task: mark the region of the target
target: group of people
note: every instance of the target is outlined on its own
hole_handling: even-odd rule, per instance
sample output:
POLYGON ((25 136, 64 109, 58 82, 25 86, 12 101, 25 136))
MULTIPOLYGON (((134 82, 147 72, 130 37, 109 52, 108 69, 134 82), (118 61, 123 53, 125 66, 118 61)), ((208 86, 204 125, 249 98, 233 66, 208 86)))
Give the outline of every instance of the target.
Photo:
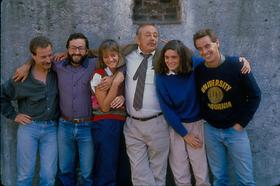
POLYGON ((162 49, 158 49, 159 32, 156 26, 148 23, 138 26, 134 43, 121 48, 116 41, 108 39, 102 42, 96 54, 89 49, 89 43, 86 37, 80 33, 71 34, 66 44, 67 54, 65 59, 53 63, 52 44, 46 37, 35 37, 30 43, 31 61, 19 68, 11 79, 1 86, 1 113, 19 124, 17 136, 17 186, 32 185, 32 178, 34 174, 35 158, 38 150, 40 158, 40 185, 54 185, 58 166, 58 178, 62 185, 73 186, 77 183, 76 167, 78 162, 82 185, 126 185, 125 180, 130 170, 132 185, 155 186, 165 185, 168 160, 177 186, 192 185, 191 176, 193 171, 196 185, 210 185, 208 163, 213 177, 213 185, 220 186, 229 184, 227 155, 232 159, 238 185, 254 185, 252 158, 249 141, 245 127, 252 118, 259 104, 261 95, 260 90, 251 72, 247 60, 243 58, 225 56, 221 53, 219 40, 211 29, 203 29, 194 34, 192 42, 202 57, 195 57, 192 51, 179 40, 168 41, 162 49), (18 112, 12 105, 11 100, 18 100, 18 112), (129 166, 126 158, 128 154, 129 166))

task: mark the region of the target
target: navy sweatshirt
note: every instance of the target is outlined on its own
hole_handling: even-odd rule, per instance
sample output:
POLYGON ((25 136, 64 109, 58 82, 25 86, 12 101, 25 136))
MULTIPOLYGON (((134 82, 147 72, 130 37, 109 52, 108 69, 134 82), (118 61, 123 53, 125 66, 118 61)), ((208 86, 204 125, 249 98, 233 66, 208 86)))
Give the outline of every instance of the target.
POLYGON ((229 62, 234 58, 226 57, 225 62, 216 68, 207 68, 204 63, 200 64, 195 70, 197 89, 198 90, 202 116, 208 123, 217 128, 221 128, 223 129, 231 127, 237 123, 244 127, 247 125, 252 118, 258 107, 261 99, 261 92, 254 78, 252 73, 246 74, 241 74, 242 63, 233 63, 229 62))

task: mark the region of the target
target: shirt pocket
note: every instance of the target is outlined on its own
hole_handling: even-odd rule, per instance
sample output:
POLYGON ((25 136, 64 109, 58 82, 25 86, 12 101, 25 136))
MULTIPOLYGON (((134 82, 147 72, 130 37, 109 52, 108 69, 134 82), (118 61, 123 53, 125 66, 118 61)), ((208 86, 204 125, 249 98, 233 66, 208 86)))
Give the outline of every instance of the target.
POLYGON ((147 70, 146 77, 146 79, 145 83, 148 84, 154 84, 154 79, 155 71, 153 70, 147 70))

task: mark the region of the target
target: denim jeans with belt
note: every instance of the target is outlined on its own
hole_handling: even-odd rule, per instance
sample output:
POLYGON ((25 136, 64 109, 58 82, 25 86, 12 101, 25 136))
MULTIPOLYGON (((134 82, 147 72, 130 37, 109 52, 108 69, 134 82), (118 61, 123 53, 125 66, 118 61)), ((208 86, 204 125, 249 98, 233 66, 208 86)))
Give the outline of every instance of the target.
POLYGON ((25 125, 19 125, 17 133, 17 186, 32 186, 32 179, 34 175, 36 159, 37 151, 39 152, 40 160, 40 186, 53 186, 55 182, 55 178, 57 170, 57 122, 51 120, 47 121, 33 121, 29 124, 25 125))
POLYGON ((92 173, 94 154, 94 147, 91 132, 92 122, 87 122, 73 123, 60 118, 59 122, 58 133, 58 142, 59 164, 59 177, 60 181, 63 185, 68 186, 76 185, 76 177, 77 157, 79 157, 80 176, 81 180, 83 186, 88 186, 93 184, 92 177, 91 173, 92 173))
POLYGON ((227 155, 229 156, 232 161, 233 165, 233 170, 237 178, 237 186, 254 186, 255 184, 253 176, 253 172, 252 157, 251 153, 250 144, 247 134, 246 129, 239 131, 235 130, 233 127, 225 129, 219 129, 214 127, 207 123, 206 123, 204 128, 206 149, 208 158, 209 165, 212 173, 214 177, 214 186, 226 186, 230 185, 229 182, 228 168, 227 155))

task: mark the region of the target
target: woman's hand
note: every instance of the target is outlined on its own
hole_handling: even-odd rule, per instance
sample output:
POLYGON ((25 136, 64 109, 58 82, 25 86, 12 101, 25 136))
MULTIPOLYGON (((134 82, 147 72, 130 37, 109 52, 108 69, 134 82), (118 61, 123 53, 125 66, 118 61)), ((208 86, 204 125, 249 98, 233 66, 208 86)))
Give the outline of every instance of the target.
POLYGON ((125 100, 124 96, 117 96, 111 103, 111 105, 110 103, 111 108, 119 108, 123 106, 125 102, 125 100))
POLYGON ((203 141, 199 139, 200 138, 196 136, 191 133, 189 133, 184 137, 184 141, 193 148, 195 149, 200 148, 202 148, 203 144, 203 141))

